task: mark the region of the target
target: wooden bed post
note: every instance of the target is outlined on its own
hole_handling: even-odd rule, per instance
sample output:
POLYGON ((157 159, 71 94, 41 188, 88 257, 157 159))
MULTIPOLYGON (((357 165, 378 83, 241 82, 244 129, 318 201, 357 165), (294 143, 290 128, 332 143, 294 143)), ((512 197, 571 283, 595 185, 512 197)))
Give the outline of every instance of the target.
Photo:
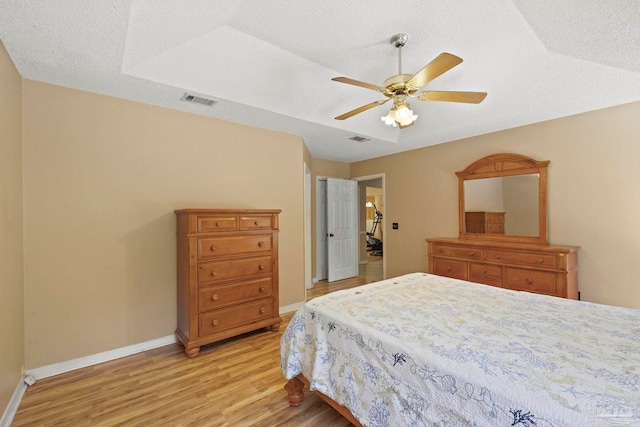
MULTIPOLYGON (((284 387, 285 391, 287 391, 290 405, 294 407, 299 406, 302 400, 304 387, 310 387, 310 382, 305 378, 303 374, 299 374, 299 375, 289 380, 284 387)), ((347 408, 339 404, 329 397, 318 391, 315 391, 316 394, 356 427, 364 427, 353 415, 347 408)))
POLYGON ((290 406, 296 407, 300 405, 303 397, 303 390, 305 383, 298 377, 294 377, 288 381, 284 387, 285 391, 288 393, 288 397, 290 406))

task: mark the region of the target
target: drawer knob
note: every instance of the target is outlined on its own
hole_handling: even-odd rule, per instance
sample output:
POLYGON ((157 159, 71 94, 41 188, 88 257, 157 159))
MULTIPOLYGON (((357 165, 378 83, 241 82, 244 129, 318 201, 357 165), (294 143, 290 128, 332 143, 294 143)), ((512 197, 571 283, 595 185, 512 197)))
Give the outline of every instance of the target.
POLYGON ((217 326, 219 322, 217 319, 213 319, 215 320, 212 320, 211 325, 213 326, 217 326))
POLYGON ((529 278, 527 278, 526 281, 527 284, 532 284, 533 282, 533 280, 529 278))
POLYGON ((216 221, 215 226, 218 227, 220 226, 220 223, 216 221))
POLYGON ((260 313, 264 313, 266 311, 265 307, 261 307, 260 309, 260 313))
POLYGON ((483 274, 486 274, 487 272, 487 271, 485 268, 483 271, 483 274))
POLYGON ((451 266, 447 266, 446 269, 446 271, 451 271, 452 270, 451 266))
POLYGON ((260 222, 256 221, 255 220, 254 225, 258 226, 260 224, 258 223, 260 222))
POLYGON ((496 254, 495 257, 496 259, 500 259, 501 257, 501 255, 500 254, 496 254))
POLYGON ((210 247, 211 251, 216 251, 216 249, 217 249, 215 245, 213 245, 210 247))
POLYGON ((440 250, 437 252, 442 253, 445 251, 443 249, 438 249, 440 250))
POLYGON ((264 242, 263 241, 259 241, 258 244, 259 247, 263 247, 264 246, 264 242))
POLYGON ((260 286, 259 288, 259 292, 264 292, 265 288, 264 286, 260 286))
POLYGON ((212 270, 211 275, 213 276, 217 276, 218 274, 218 270, 212 270))
POLYGON ((211 297, 212 300, 215 301, 218 299, 218 294, 213 294, 211 297))
POLYGON ((470 256, 474 256, 474 252, 472 252, 474 251, 470 252, 470 256))
POLYGON ((265 269, 265 265, 261 263, 259 266, 260 271, 261 270, 264 270, 265 269))
POLYGON ((542 264, 543 263, 543 259, 542 258, 538 258, 538 263, 542 264))

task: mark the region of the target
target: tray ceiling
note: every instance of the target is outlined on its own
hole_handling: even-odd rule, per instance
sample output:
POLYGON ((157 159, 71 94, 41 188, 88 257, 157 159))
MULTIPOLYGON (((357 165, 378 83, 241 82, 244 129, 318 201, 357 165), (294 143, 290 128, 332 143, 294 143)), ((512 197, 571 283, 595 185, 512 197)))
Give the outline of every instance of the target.
POLYGON ((347 162, 362 160, 640 100, 640 1, 620 0, 614 7, 607 2, 586 0, 403 1, 276 1, 60 0, 45 2, 38 0, 0 0, 0 36, 22 77, 302 136, 314 157, 347 162), (388 43, 392 35, 403 32, 410 38, 402 53, 403 73, 414 74, 443 51, 462 57, 464 62, 426 85, 427 90, 464 90, 489 92, 484 102, 477 105, 411 100, 411 105, 418 118, 414 126, 404 129, 387 127, 379 118, 390 110, 389 103, 340 122, 333 117, 385 97, 373 91, 330 81, 338 75, 379 85, 398 70, 397 50, 388 43), (180 101, 185 92, 217 100, 213 107, 180 101), (369 138, 365 143, 350 140, 354 135, 369 138))

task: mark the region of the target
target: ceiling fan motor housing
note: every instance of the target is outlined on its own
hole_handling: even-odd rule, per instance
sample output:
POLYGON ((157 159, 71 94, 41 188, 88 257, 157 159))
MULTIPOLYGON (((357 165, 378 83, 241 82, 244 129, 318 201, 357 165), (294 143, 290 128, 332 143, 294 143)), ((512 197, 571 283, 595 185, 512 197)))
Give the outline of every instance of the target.
POLYGON ((411 95, 416 92, 418 88, 414 88, 410 86, 407 86, 407 82, 414 76, 410 74, 399 74, 388 78, 383 82, 384 88, 381 92, 386 96, 390 97, 396 95, 411 95))

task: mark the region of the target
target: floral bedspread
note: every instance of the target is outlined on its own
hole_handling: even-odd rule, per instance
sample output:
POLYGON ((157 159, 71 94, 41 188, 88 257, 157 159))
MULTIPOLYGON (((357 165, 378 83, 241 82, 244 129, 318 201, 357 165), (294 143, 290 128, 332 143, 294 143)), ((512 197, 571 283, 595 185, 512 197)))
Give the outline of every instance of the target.
POLYGON ((286 380, 302 373, 310 382, 312 387, 349 409, 364 426, 520 426, 640 426, 640 311, 508 290, 422 273, 407 275, 325 295, 307 302, 292 318, 281 340, 281 367, 286 380))

